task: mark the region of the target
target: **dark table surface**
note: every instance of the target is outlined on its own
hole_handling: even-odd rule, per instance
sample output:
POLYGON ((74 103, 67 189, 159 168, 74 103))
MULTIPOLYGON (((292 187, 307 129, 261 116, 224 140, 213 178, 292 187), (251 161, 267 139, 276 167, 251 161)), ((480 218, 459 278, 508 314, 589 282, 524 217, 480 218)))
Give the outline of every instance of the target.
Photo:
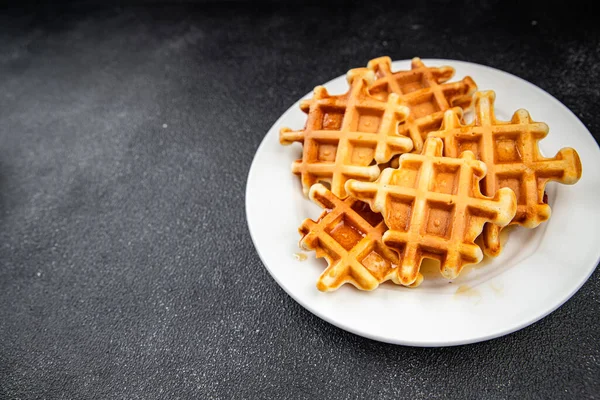
POLYGON ((600 274, 597 270, 583 287, 561 308, 537 323, 511 335, 478 344, 448 348, 424 349, 381 344, 340 330, 312 315, 284 293, 263 267, 252 244, 245 221, 244 194, 247 173, 255 151, 270 125, 298 98, 317 85, 383 54, 403 60, 414 56, 466 60, 506 70, 542 87, 570 108, 599 140, 600 31, 591 11, 575 5, 494 1, 444 5, 440 3, 345 5, 339 2, 258 4, 226 2, 165 5, 139 2, 136 7, 103 7, 87 4, 4 10, 0 15, 0 399, 357 398, 579 399, 598 398, 600 391, 600 274))

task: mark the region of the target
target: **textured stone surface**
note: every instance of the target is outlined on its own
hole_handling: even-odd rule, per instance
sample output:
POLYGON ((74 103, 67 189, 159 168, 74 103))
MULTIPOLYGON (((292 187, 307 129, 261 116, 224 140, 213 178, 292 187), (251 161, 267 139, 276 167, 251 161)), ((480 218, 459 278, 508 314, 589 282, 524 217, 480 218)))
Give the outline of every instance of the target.
POLYGON ((511 335, 488 342, 452 348, 424 349, 385 345, 344 332, 310 314, 285 294, 262 266, 247 231, 244 212, 245 179, 255 151, 266 131, 290 104, 317 85, 384 53, 401 60, 415 56, 466 60, 493 66, 523 77, 553 94, 576 114, 599 140, 600 31, 590 12, 573 7, 497 2, 475 7, 480 2, 391 6, 373 2, 360 6, 303 4, 287 11, 281 3, 258 5, 232 3, 161 6, 153 4, 144 8, 46 7, 31 15, 13 10, 0 13, 0 398, 17 399, 335 398, 596 399, 600 391, 599 307, 600 277, 598 270, 570 301, 540 322, 511 335))

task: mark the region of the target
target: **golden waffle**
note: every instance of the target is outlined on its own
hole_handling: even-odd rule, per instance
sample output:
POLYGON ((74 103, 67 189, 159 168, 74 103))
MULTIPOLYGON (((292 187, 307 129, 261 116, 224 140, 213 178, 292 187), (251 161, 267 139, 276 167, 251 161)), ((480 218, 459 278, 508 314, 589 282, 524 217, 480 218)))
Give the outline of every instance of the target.
MULTIPOLYGON (((481 181, 481 190, 484 195, 492 195, 498 188, 509 187, 515 192, 517 200, 517 212, 511 223, 533 228, 550 217, 551 209, 544 199, 545 187, 548 181, 555 181, 566 184, 575 184, 582 175, 582 166, 577 152, 571 148, 563 148, 552 158, 546 158, 541 155, 538 148, 538 142, 548 134, 549 128, 545 123, 533 122, 528 112, 522 109, 515 112, 511 121, 498 121, 494 114, 495 93, 491 90, 475 94, 475 120, 470 125, 461 125, 460 114, 453 111, 446 111, 441 131, 429 134, 444 139, 444 155, 457 158, 463 150, 470 150, 482 161, 486 163, 488 170, 487 176, 481 181)), ((492 256, 498 255, 501 250, 499 235, 501 228, 487 223, 483 231, 482 240, 485 253, 492 256)))
POLYGON ((418 58, 412 58, 411 70, 391 72, 391 59, 387 57, 381 57, 369 61, 367 68, 375 73, 377 80, 369 85, 369 93, 374 97, 385 100, 393 93, 398 95, 402 104, 409 107, 410 112, 406 120, 399 128, 399 134, 411 137, 415 148, 413 152, 420 153, 425 139, 428 133, 439 129, 443 119, 443 112, 453 107, 459 112, 470 107, 472 103, 472 95, 478 89, 472 78, 468 76, 457 82, 445 83, 452 78, 455 72, 453 68, 448 66, 436 67, 428 67, 418 58))
POLYGON ((316 250, 316 257, 324 257, 328 263, 328 267, 319 278, 317 288, 322 291, 330 291, 336 289, 345 283, 349 283, 362 290, 373 290, 382 282, 396 277, 395 270, 398 260, 397 254, 382 243, 382 235, 388 229, 380 214, 372 212, 367 204, 351 197, 341 200, 320 184, 315 184, 311 189, 309 195, 311 199, 325 209, 317 221, 306 219, 299 229, 301 235, 300 246, 307 250, 316 250))
POLYGON ((349 178, 370 181, 376 180, 381 170, 374 164, 388 161, 393 155, 408 152, 412 149, 412 141, 407 137, 398 135, 398 124, 406 118, 409 109, 400 105, 397 95, 390 96, 385 100, 378 100, 368 95, 366 86, 374 80, 374 73, 365 69, 361 69, 348 72, 349 91, 344 95, 331 96, 323 86, 315 87, 313 99, 302 101, 300 107, 308 116, 305 128, 299 132, 284 128, 280 130, 280 144, 287 145, 297 141, 303 143, 303 158, 293 163, 292 172, 300 175, 305 196, 313 184, 323 181, 330 183, 332 192, 340 198, 346 197, 344 185, 349 178))
POLYGON ((361 182, 350 179, 346 184, 346 189, 350 195, 369 203, 373 211, 381 212, 389 229, 383 236, 383 243, 399 252, 401 262, 396 271, 398 280, 405 285, 412 284, 419 276, 419 271, 423 258, 439 259, 441 274, 449 279, 454 279, 465 265, 480 262, 483 256, 481 249, 473 242, 481 232, 484 223, 489 222, 503 226, 510 222, 516 211, 516 195, 508 188, 500 189, 494 198, 483 196, 479 189, 479 182, 485 175, 486 168, 484 163, 476 160, 474 154, 467 151, 458 158, 442 157, 443 143, 439 138, 430 138, 425 143, 422 155, 414 154, 401 155, 399 169, 385 169, 376 182, 361 182))

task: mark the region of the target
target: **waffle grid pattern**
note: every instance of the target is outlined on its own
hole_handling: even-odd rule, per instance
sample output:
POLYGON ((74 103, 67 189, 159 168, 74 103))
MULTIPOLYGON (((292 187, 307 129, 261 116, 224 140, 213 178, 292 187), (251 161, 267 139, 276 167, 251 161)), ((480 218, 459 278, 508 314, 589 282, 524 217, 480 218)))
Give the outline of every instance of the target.
POLYGON ((398 126, 407 116, 409 109, 401 105, 397 95, 390 96, 384 101, 371 97, 367 92, 367 85, 374 80, 374 73, 363 69, 351 71, 348 77, 350 88, 347 94, 332 97, 323 86, 315 88, 313 98, 301 103, 301 109, 309 115, 304 130, 294 131, 284 127, 280 132, 280 142, 285 145, 294 142, 303 142, 303 158, 292 163, 292 171, 300 176, 305 196, 313 184, 320 182, 330 182, 332 193, 341 198, 347 197, 344 187, 346 181, 351 178, 369 181, 375 180, 379 176, 380 170, 376 164, 387 162, 392 156, 411 151, 413 144, 408 137, 398 135, 398 126))
POLYGON ((424 257, 440 260, 441 273, 448 279, 454 279, 465 265, 480 262, 483 256, 481 249, 474 242, 486 222, 504 225, 510 222, 516 209, 514 193, 509 189, 501 189, 494 198, 484 197, 479 190, 479 181, 485 174, 485 165, 470 152, 463 153, 460 158, 442 157, 443 142, 438 138, 427 139, 422 155, 408 154, 401 156, 399 169, 385 169, 377 182, 360 182, 352 180, 347 183, 347 190, 352 196, 369 203, 374 211, 382 213, 389 230, 383 237, 384 244, 399 252, 401 260, 398 279, 403 285, 409 285, 420 277, 419 268, 424 257))

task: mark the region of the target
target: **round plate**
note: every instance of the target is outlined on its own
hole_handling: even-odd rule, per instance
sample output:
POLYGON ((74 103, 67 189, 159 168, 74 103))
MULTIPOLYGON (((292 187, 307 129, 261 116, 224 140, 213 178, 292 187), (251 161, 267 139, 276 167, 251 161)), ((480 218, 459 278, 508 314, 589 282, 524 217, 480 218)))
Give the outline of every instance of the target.
MULTIPOLYGON (((553 311, 571 297, 589 277, 598 263, 600 255, 597 239, 600 235, 600 204, 596 200, 600 195, 600 151, 590 132, 571 111, 545 91, 511 74, 485 66, 452 60, 428 59, 423 61, 429 66, 449 65, 456 69, 455 80, 470 75, 477 82, 479 90, 494 90, 496 94, 496 116, 502 120, 509 120, 516 109, 526 108, 534 120, 547 122, 551 132, 540 144, 541 153, 552 157, 561 147, 573 147, 578 151, 583 167, 583 177, 573 187, 550 182, 547 187, 552 213, 551 219, 533 230, 520 227, 510 228, 503 253, 495 259, 485 259, 477 266, 465 268, 456 280, 449 282, 429 263, 422 268, 425 278, 421 287, 410 289, 385 282, 372 292, 359 291, 350 285, 344 285, 335 292, 323 293, 316 289, 316 280, 326 267, 325 259, 315 259, 314 252, 306 253, 306 260, 300 261, 298 243, 300 238, 297 228, 305 218, 317 219, 323 210, 303 196, 299 178, 291 173, 292 161, 301 157, 301 144, 284 147, 279 144, 278 131, 283 126, 301 130, 307 117, 299 108, 298 102, 285 112, 269 131, 257 151, 248 176, 246 198, 246 212, 250 233, 260 258, 278 284, 295 300, 317 316, 345 330, 379 341, 414 346, 446 346, 477 342, 505 335, 533 323, 553 311)), ((331 94, 345 93, 348 86, 342 75, 324 85, 331 94)), ((393 62, 394 70, 410 70, 410 60, 393 62)))

